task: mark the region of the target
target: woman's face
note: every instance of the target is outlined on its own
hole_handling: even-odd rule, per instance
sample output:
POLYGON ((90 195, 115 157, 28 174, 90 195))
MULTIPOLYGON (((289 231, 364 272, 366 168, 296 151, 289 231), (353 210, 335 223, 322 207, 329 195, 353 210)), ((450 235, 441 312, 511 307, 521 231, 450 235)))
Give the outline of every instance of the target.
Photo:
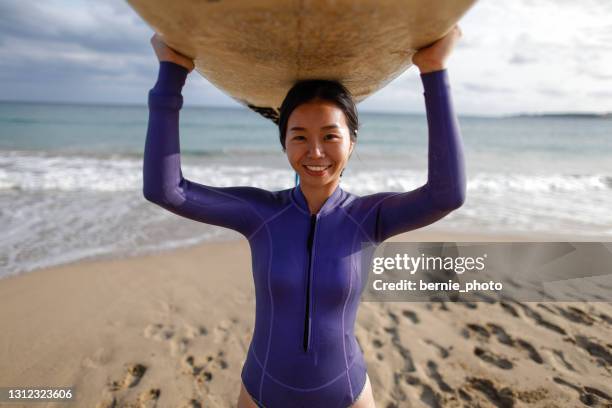
POLYGON ((344 112, 332 102, 320 100, 314 100, 297 107, 291 114, 288 120, 285 144, 289 162, 300 178, 300 182, 314 187, 326 185, 339 180, 340 174, 346 165, 354 146, 346 120, 344 112))

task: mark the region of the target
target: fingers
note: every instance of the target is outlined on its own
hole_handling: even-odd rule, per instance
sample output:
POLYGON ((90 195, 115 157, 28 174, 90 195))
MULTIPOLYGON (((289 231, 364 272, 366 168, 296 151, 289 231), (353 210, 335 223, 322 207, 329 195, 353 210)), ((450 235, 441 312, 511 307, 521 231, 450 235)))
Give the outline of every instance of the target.
POLYGON ((163 42, 157 33, 153 33, 155 34, 151 37, 150 42, 153 45, 157 44, 161 42, 163 43, 163 42))
POLYGON ((169 46, 164 42, 159 34, 155 33, 150 40, 152 46, 157 57, 160 62, 165 61, 173 62, 186 68, 190 72, 195 68, 195 64, 192 58, 185 55, 175 50, 169 46))
POLYGON ((460 27, 456 24, 454 27, 454 31, 460 36, 464 35, 463 34, 463 33, 460 27))
POLYGON ((461 29, 458 25, 455 25, 453 28, 452 32, 453 36, 457 39, 461 38, 463 35, 463 33, 461 29))

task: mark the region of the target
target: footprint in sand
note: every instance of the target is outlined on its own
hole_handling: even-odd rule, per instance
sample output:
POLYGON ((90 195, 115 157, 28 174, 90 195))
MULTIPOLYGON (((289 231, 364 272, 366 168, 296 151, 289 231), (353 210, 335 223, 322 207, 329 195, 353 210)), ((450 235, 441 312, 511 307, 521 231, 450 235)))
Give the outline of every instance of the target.
POLYGON ((127 365, 125 374, 123 378, 124 379, 112 381, 108 383, 108 391, 117 391, 123 389, 134 387, 138 384, 148 368, 145 365, 137 363, 127 365))
POLYGON ((610 325, 612 325, 612 317, 611 317, 606 314, 602 312, 599 313, 599 318, 603 320, 602 321, 610 325))
POLYGON ((542 364, 543 360, 541 356, 537 351, 534 346, 533 346, 528 342, 525 340, 519 338, 517 339, 516 340, 516 344, 527 352, 530 359, 538 364, 542 364))
MULTIPOLYGON (((406 383, 414 387, 420 387, 421 392, 419 396, 420 401, 427 406, 431 408, 442 408, 444 401, 444 399, 440 393, 436 391, 429 385, 421 381, 418 377, 411 375, 404 375, 406 383)), ((396 386, 399 390, 399 378, 401 378, 401 375, 396 375, 396 386)), ((402 401, 406 399, 403 390, 400 395, 404 396, 404 399, 399 399, 402 401)), ((402 407, 406 406, 404 403, 399 405, 393 405, 397 407, 402 407)), ((451 392, 453 392, 451 388, 451 392)))
POLYGON ((217 343, 223 343, 227 342, 229 338, 232 334, 232 326, 240 322, 236 317, 231 319, 225 319, 220 321, 213 331, 214 341, 217 343))
POLYGON ((175 335, 176 331, 174 325, 165 325, 160 323, 148 324, 144 330, 144 337, 158 341, 166 341, 172 339, 175 335))
POLYGON ((479 340, 484 341, 488 341, 490 337, 490 333, 488 332, 486 328, 478 324, 472 323, 468 323, 462 333, 465 338, 469 338, 471 337, 470 333, 474 333, 479 340))
POLYGON ((424 339, 423 342, 436 348, 437 349, 439 353, 441 358, 445 359, 446 358, 450 355, 450 351, 452 350, 453 346, 446 348, 440 345, 434 341, 430 339, 424 339))
POLYGON ((526 316, 530 318, 538 325, 555 332, 562 335, 566 335, 566 331, 559 326, 543 318, 541 314, 524 304, 519 302, 514 302, 521 307, 526 316))
POLYGON ((502 308, 503 311, 509 314, 514 317, 519 317, 519 315, 515 308, 510 304, 506 302, 500 301, 500 303, 499 303, 502 308))
POLYGON ((391 320, 395 326, 399 324, 399 319, 396 314, 392 312, 388 312, 388 315, 391 320))
POLYGON ((157 406, 158 400, 161 393, 160 389, 153 388, 146 391, 141 392, 138 396, 136 401, 133 402, 118 400, 113 396, 105 399, 97 404, 95 408, 156 408, 157 406))
POLYGON ((439 389, 444 392, 449 393, 453 393, 454 391, 444 380, 439 372, 437 364, 431 360, 427 360, 427 374, 431 379, 435 381, 439 389))
POLYGON ((190 399, 190 400, 184 403, 179 407, 182 408, 202 408, 203 406, 201 402, 195 399, 190 399))
POLYGON ((160 389, 150 389, 141 393, 138 397, 136 408, 152 408, 156 407, 161 392, 160 389))
POLYGON ((204 326, 194 326, 186 323, 183 328, 184 336, 179 336, 179 330, 172 324, 153 323, 146 326, 144 330, 144 337, 153 340, 163 342, 167 342, 172 356, 179 356, 184 354, 187 352, 190 341, 200 336, 204 336, 208 334, 208 329, 204 326))
POLYGON ((414 324, 418 324, 420 321, 417 314, 413 311, 409 310, 403 310, 402 313, 402 315, 408 319, 414 324))
POLYGON ((92 368, 97 368, 101 366, 106 365, 112 358, 112 352, 107 349, 102 347, 96 350, 93 355, 89 357, 85 357, 81 363, 83 367, 92 368))
POLYGON ((580 309, 576 307, 570 306, 566 308, 560 307, 555 305, 555 307, 558 311, 562 317, 574 323, 577 323, 589 326, 593 325, 595 321, 591 316, 580 309))
POLYGON ((443 400, 441 395, 430 387, 428 384, 421 384, 421 394, 419 398, 423 403, 432 408, 438 408, 442 407, 442 402, 443 400))
POLYGON ((511 389, 507 387, 499 389, 491 380, 473 377, 468 377, 467 379, 469 388, 471 388, 483 394, 495 406, 499 408, 511 408, 515 406, 515 401, 513 393, 511 389))
POLYGON ((385 327, 384 329, 391 337, 391 342, 394 347, 398 352, 402 358, 404 362, 404 371, 409 372, 414 372, 416 369, 412 357, 410 350, 403 346, 400 339, 398 331, 396 325, 391 327, 385 327))
POLYGON ((226 370, 229 366, 225 358, 225 353, 222 351, 218 351, 216 355, 209 354, 205 356, 201 360, 197 360, 193 355, 189 355, 182 360, 183 372, 192 376, 197 384, 204 385, 210 382, 214 379, 214 373, 218 370, 226 370))
POLYGON ((205 336, 208 335, 208 329, 204 326, 202 325, 198 326, 194 326, 189 324, 185 324, 185 336, 189 339, 193 339, 201 336, 205 336))
POLYGON ((189 339, 187 338, 175 338, 170 341, 170 354, 174 357, 185 354, 187 352, 189 343, 189 339))
POLYGON ((506 345, 510 346, 514 346, 514 341, 511 337, 505 330, 503 327, 493 323, 487 323, 487 326, 496 337, 499 342, 506 345))
POLYGON ((612 355, 604 345, 600 344, 598 340, 594 338, 590 338, 582 335, 576 335, 574 341, 571 341, 579 347, 585 350, 592 356, 596 358, 598 363, 600 366, 609 367, 612 363, 612 355))
POLYGON ((491 364, 497 367, 505 370, 512 369, 513 365, 511 361, 490 351, 483 349, 479 347, 474 347, 474 354, 478 357, 483 361, 489 364, 491 364))
POLYGON ((542 364, 543 360, 541 356, 533 345, 527 341, 523 339, 519 338, 512 338, 506 331, 502 326, 490 322, 486 325, 496 337, 499 342, 505 345, 512 347, 519 348, 527 352, 530 359, 538 364, 542 364))
POLYGON ((606 393, 594 387, 582 386, 572 383, 559 377, 554 377, 553 380, 555 383, 571 388, 576 391, 579 395, 579 400, 586 405, 591 406, 598 404, 600 399, 607 401, 605 406, 610 406, 610 403, 612 403, 612 397, 606 393))
POLYGON ((145 365, 137 363, 135 364, 126 364, 126 372, 121 380, 115 380, 107 382, 106 392, 107 396, 103 397, 103 400, 96 405, 96 408, 113 408, 118 407, 151 408, 156 407, 160 393, 160 389, 153 389, 140 393, 137 402, 133 403, 125 403, 122 401, 118 401, 114 393, 126 389, 135 387, 139 384, 147 369, 145 365))
POLYGON ((572 364, 567 360, 563 352, 563 351, 555 349, 551 349, 548 351, 552 354, 553 358, 551 359, 555 367, 564 369, 569 371, 576 372, 576 370, 572 364))

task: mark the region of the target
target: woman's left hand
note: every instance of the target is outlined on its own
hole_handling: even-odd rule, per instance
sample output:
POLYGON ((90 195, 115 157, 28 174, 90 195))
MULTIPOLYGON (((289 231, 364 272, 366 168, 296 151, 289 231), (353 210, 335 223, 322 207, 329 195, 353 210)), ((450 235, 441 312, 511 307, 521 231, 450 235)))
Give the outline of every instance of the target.
POLYGON ((462 33, 457 24, 446 35, 429 46, 422 48, 413 55, 412 60, 413 64, 417 66, 421 73, 426 73, 441 70, 446 68, 446 61, 453 49, 455 44, 462 35, 462 33))

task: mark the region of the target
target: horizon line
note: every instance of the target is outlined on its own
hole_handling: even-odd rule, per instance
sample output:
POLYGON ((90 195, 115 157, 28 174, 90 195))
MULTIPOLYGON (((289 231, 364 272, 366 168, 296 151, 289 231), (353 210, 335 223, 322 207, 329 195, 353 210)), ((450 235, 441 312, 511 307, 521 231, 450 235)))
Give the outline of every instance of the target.
MULTIPOLYGON (((485 118, 494 118, 501 119, 505 118, 528 117, 536 118, 541 117, 565 117, 612 118, 612 111, 604 111, 600 112, 592 111, 557 111, 543 112, 519 112, 515 113, 485 114, 458 114, 459 117, 485 118)), ((9 103, 22 104, 72 105, 73 106, 82 105, 96 107, 134 107, 145 108, 149 105, 145 103, 115 102, 68 101, 21 100, 0 99, 0 104, 9 104, 9 103)), ((244 110, 255 113, 246 106, 238 105, 234 106, 197 104, 199 105, 184 105, 183 108, 190 109, 196 109, 200 108, 211 109, 219 109, 244 110)), ((362 113, 404 116, 424 116, 426 112, 410 112, 386 111, 367 109, 359 111, 362 113)))

